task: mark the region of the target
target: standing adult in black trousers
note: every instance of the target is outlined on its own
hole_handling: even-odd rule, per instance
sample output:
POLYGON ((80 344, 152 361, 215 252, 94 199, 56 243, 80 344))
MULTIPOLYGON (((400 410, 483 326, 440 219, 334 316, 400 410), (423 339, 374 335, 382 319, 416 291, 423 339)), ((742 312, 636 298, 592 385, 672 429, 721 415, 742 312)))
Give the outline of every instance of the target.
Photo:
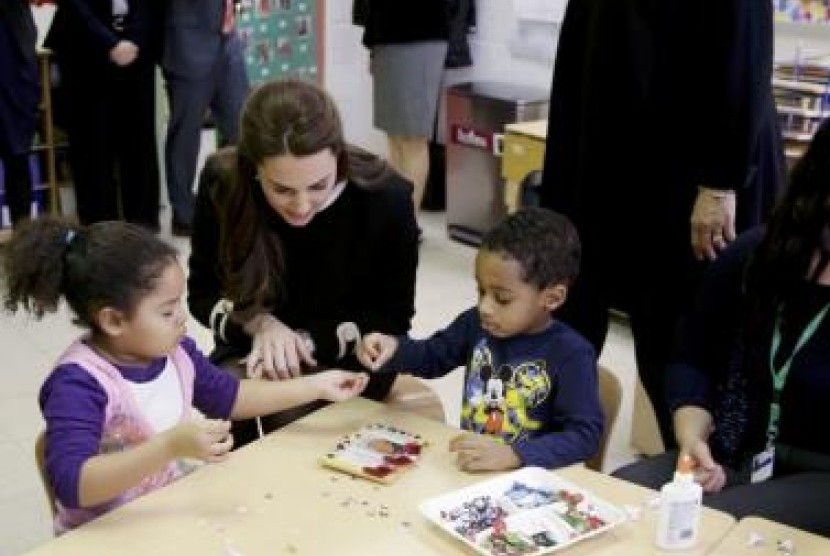
POLYGON ((154 229, 159 229, 159 178, 155 134, 155 76, 151 37, 158 30, 152 29, 149 3, 145 0, 61 0, 45 44, 54 50, 60 72, 67 110, 67 130, 69 142, 69 157, 76 196, 78 217, 83 224, 105 220, 122 219, 154 229))
POLYGON ((4 0, 0 4, 0 159, 3 163, 5 195, 12 222, 15 226, 30 215, 32 198, 32 187, 29 169, 29 159, 36 123, 39 94, 37 62, 35 49, 37 34, 28 0, 4 0))
POLYGON ((654 406, 664 442, 672 445, 671 420, 664 397, 664 374, 676 327, 692 298, 703 260, 712 259, 741 231, 765 218, 783 179, 783 161, 770 82, 772 67, 772 10, 770 2, 742 0, 570 0, 562 27, 553 82, 541 203, 572 218, 583 241, 583 270, 561 317, 589 339, 600 353, 608 328, 608 308, 623 308, 630 316, 640 377, 654 406))

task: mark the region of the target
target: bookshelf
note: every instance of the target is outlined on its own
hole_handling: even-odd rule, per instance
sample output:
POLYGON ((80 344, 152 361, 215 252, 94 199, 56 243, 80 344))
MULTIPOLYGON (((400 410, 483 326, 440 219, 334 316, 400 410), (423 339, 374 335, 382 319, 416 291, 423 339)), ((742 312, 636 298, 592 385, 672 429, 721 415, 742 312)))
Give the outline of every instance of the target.
POLYGON ((830 57, 817 56, 813 57, 802 57, 798 51, 794 60, 776 64, 772 83, 779 121, 785 145, 785 153, 789 167, 803 154, 822 121, 830 115, 830 57))

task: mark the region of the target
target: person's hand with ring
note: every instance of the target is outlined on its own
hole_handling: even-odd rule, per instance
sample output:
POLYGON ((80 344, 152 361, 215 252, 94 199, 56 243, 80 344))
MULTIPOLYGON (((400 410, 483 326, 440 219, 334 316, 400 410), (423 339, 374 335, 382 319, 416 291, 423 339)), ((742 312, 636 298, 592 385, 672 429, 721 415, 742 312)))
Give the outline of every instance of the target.
POLYGON ((734 190, 721 190, 699 187, 697 197, 691 214, 691 244, 694 255, 699 260, 707 259, 714 260, 717 256, 719 251, 723 250, 728 244, 735 239, 735 219, 736 203, 734 190))

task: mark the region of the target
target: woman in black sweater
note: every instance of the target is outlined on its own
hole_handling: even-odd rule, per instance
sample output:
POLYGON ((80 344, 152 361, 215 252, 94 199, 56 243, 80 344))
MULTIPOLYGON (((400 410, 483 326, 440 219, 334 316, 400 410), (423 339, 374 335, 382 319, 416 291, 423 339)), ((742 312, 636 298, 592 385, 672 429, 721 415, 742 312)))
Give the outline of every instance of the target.
MULTIPOLYGON (((345 145, 339 115, 331 98, 316 86, 296 79, 265 84, 253 93, 244 107, 238 147, 218 152, 209 159, 202 173, 194 218, 188 285, 188 304, 195 318, 214 331, 216 343, 213 359, 242 374, 280 380, 316 367, 362 368, 353 356, 354 331, 382 330, 393 335, 408 332, 414 311, 415 279, 418 255, 418 231, 411 202, 411 186, 379 159, 345 145), (235 363, 245 357, 244 367, 235 363)), ((410 400, 414 383, 373 375, 365 395, 375 400, 396 399, 406 391, 410 400)), ((274 429, 288 419, 284 416, 263 422, 266 429, 274 429)), ((441 405, 432 393, 429 402, 419 401, 433 411, 441 405)), ((235 434, 243 440, 251 433, 239 429, 235 434)))

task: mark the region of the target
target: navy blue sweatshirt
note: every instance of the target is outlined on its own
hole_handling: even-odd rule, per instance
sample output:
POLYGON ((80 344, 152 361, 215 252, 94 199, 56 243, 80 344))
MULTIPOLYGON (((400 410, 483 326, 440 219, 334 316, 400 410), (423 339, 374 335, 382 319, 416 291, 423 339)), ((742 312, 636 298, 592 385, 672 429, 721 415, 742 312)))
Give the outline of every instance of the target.
POLYGON ((422 378, 439 378, 461 365, 466 365, 461 424, 463 429, 496 436, 512 446, 524 465, 555 468, 586 460, 597 452, 603 429, 603 417, 598 395, 596 356, 590 344, 564 323, 554 322, 542 332, 498 339, 482 329, 477 309, 468 309, 445 329, 424 340, 415 340, 401 335, 396 354, 382 370, 406 372, 422 378))

